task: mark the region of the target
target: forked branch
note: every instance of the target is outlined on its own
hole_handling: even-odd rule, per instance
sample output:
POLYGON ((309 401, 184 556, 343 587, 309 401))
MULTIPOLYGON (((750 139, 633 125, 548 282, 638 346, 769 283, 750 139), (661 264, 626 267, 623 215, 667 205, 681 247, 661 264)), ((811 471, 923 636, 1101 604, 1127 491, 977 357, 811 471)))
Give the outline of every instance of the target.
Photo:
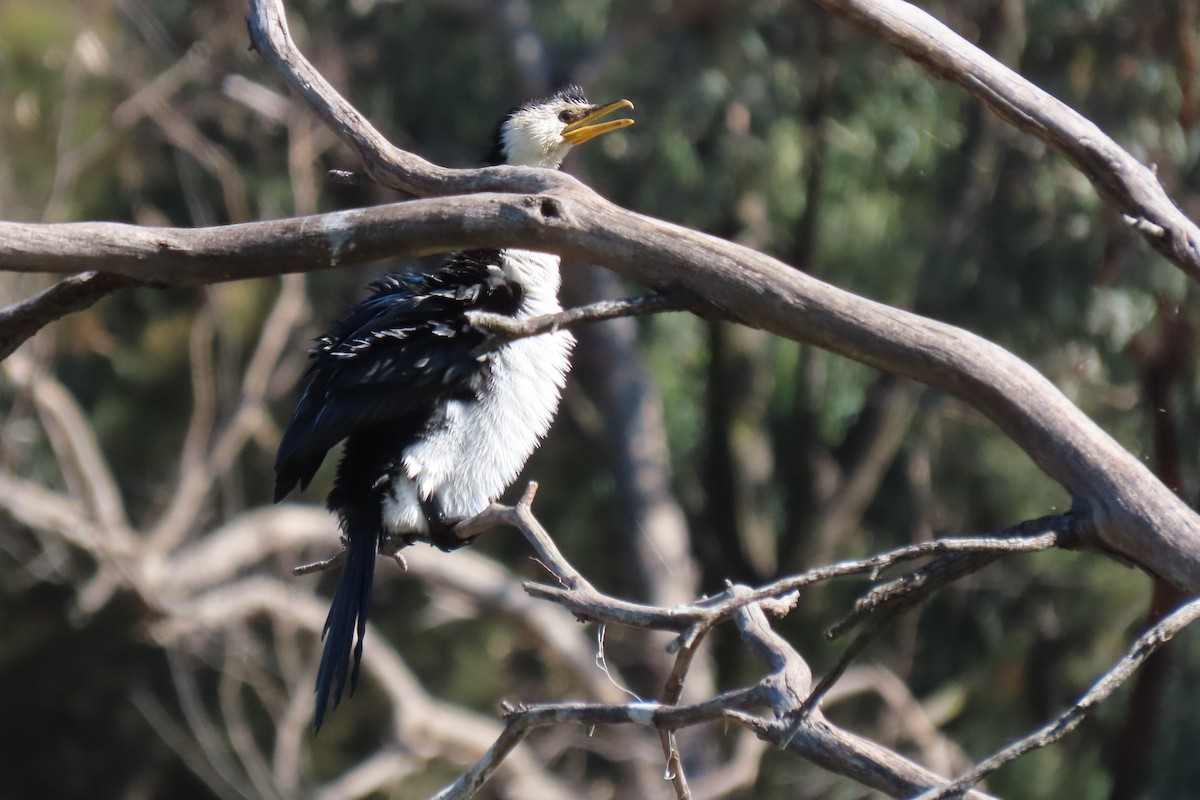
POLYGON ((75 273, 102 263, 107 270, 139 279, 191 284, 322 268, 396 255, 440 252, 463 247, 519 246, 559 253, 607 266, 654 289, 685 289, 689 308, 722 315, 948 391, 981 410, 1073 497, 1079 518, 1080 546, 1117 554, 1189 593, 1200 591, 1200 517, 1154 477, 1144 464, 1099 428, 1047 380, 1014 355, 963 330, 851 295, 753 250, 624 210, 607 202, 567 175, 528 169, 443 170, 387 144, 305 61, 286 34, 279 0, 253 0, 251 25, 256 45, 285 80, 371 165, 393 185, 428 197, 404 203, 310 217, 204 229, 145 228, 95 223, 67 226, 46 226, 0 223, 0 269, 75 273))

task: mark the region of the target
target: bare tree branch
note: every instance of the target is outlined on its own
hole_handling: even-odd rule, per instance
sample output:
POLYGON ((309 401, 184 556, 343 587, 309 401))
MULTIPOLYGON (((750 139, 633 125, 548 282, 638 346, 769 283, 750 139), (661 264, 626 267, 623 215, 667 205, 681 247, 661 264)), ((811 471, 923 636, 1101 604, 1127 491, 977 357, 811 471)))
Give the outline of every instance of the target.
POLYGON ((105 297, 123 288, 139 285, 140 281, 126 276, 89 271, 62 280, 35 296, 0 309, 0 361, 5 359, 22 344, 42 328, 64 316, 88 308, 105 297))
MULTIPOLYGON (((382 691, 396 741, 422 743, 422 750, 399 754, 386 749, 322 787, 317 796, 352 797, 398 780, 434 758, 473 767, 442 796, 470 796, 492 775, 509 796, 558 796, 564 788, 522 742, 533 728, 560 723, 638 725, 659 737, 677 798, 691 795, 676 731, 703 723, 733 721, 757 737, 893 796, 961 794, 1002 763, 1065 734, 1154 648, 1200 614, 1195 603, 1142 637, 1126 659, 1055 723, 1008 748, 950 784, 892 751, 839 729, 824 717, 820 701, 877 627, 939 587, 1008 553, 1081 545, 1127 558, 1185 591, 1200 591, 1200 518, 1025 362, 960 329, 850 295, 749 249, 620 209, 565 174, 526 169, 446 170, 391 145, 310 66, 289 38, 279 0, 252 0, 251 35, 260 53, 333 131, 356 150, 373 180, 424 199, 374 208, 258 223, 186 230, 87 223, 49 226, 0 223, 0 270, 70 273, 95 269, 0 313, 0 357, 38 327, 119 287, 140 282, 186 285, 296 272, 470 246, 525 246, 602 264, 661 292, 645 299, 575 309, 515 327, 486 316, 474 320, 504 339, 600 318, 681 307, 762 328, 952 392, 984 412, 1075 499, 1070 513, 1024 523, 994 536, 928 542, 866 559, 824 566, 754 589, 732 586, 720 596, 673 605, 632 603, 600 593, 564 557, 531 511, 534 483, 515 507, 495 505, 456 530, 465 542, 500 524, 521 530, 557 584, 530 583, 521 597, 509 573, 464 556, 454 568, 415 557, 413 573, 444 596, 461 595, 478 608, 489 602, 509 624, 529 629, 540 651, 558 658, 599 702, 524 706, 509 712, 506 726, 431 697, 397 653, 380 636, 363 668, 382 691), (939 558, 868 593, 837 629, 870 623, 816 687, 806 661, 769 627, 764 613, 787 613, 802 588, 841 576, 868 575, 931 554, 939 558), (657 703, 625 703, 590 663, 585 640, 569 617, 674 633, 674 666, 657 703), (708 630, 730 620, 771 671, 761 682, 695 702, 678 702, 708 630)), ((304 728, 312 696, 290 697, 264 683, 268 667, 244 662, 248 627, 267 616, 279 650, 279 673, 312 679, 300 646, 319 634, 326 611, 310 591, 243 575, 260 561, 332 539, 333 523, 319 511, 288 506, 238 517, 205 537, 189 540, 212 489, 257 432, 270 431, 265 402, 283 363, 283 351, 305 309, 303 278, 290 276, 246 367, 232 421, 214 435, 216 403, 202 358, 194 361, 197 403, 172 501, 152 532, 132 531, 116 482, 72 398, 16 355, 5 369, 35 401, 69 490, 62 494, 0 472, 0 509, 42 539, 41 566, 65 579, 72 547, 93 557, 98 566, 77 592, 81 608, 98 607, 115 588, 132 588, 155 616, 150 632, 169 653, 193 746, 184 757, 227 795, 293 795, 299 790, 304 728), (183 656, 212 649, 214 639, 223 652, 219 714, 201 702, 196 670, 183 656), (273 750, 252 732, 243 692, 249 688, 278 725, 273 750)), ((910 56, 959 81, 1007 119, 1062 149, 1150 242, 1194 278, 1200 278, 1197 228, 1180 215, 1150 173, 1085 120, 992 63, 920 12, 893 0, 817 0, 822 6, 880 30, 910 56)), ((190 55, 127 111, 150 115, 221 180, 232 217, 250 207, 228 157, 161 98, 190 64, 190 55)), ((291 126, 289 162, 300 211, 315 207, 317 135, 304 133, 311 121, 276 115, 291 126)), ((900 437, 908 410, 900 408, 870 467, 846 486, 845 509, 863 504, 900 437)), ((830 516, 830 539, 848 523, 842 513, 830 516)), ((397 553, 416 539, 402 536, 388 545, 397 553)), ((202 329, 192 342, 198 355, 208 344, 202 329)), ((158 720, 166 738, 184 735, 158 720)))
POLYGON ((959 796, 1000 767, 1031 751, 1055 743, 1076 728, 1090 712, 1128 679, 1152 653, 1200 617, 1200 600, 1194 600, 1181 607, 1141 635, 1117 664, 1105 674, 1066 711, 1046 726, 1012 744, 985 760, 961 777, 950 783, 923 793, 915 800, 944 800, 959 796))
MULTIPOLYGON (((777 733, 768 732, 772 725, 740 712, 750 708, 767 706, 779 717, 798 707, 811 683, 811 673, 803 660, 767 623, 763 608, 782 614, 796 601, 794 597, 783 600, 761 600, 740 606, 734 618, 745 643, 772 669, 770 674, 753 687, 727 693, 702 703, 680 706, 644 702, 615 705, 564 703, 519 707, 508 712, 506 729, 483 757, 468 772, 436 796, 436 800, 455 800, 474 796, 516 744, 523 740, 534 728, 552 724, 571 723, 586 725, 633 724, 668 731, 701 723, 732 719, 751 726, 760 736, 777 737, 777 733)), ((806 726, 802 744, 787 746, 805 751, 806 757, 821 752, 826 768, 895 795, 936 784, 937 777, 886 749, 840 731, 822 718, 806 726)), ((730 597, 745 601, 751 593, 743 587, 730 587, 730 597)), ((986 796, 975 792, 968 796, 978 799, 986 796)))
POLYGON ((487 191, 539 192, 551 187, 578 185, 577 181, 562 173, 528 168, 496 167, 480 170, 456 170, 439 167, 413 154, 395 147, 340 95, 300 53, 290 35, 281 2, 250 2, 249 29, 253 46, 263 58, 339 137, 363 157, 367 173, 379 184, 420 197, 487 191))
POLYGON ((1036 86, 1011 69, 979 50, 926 12, 902 0, 815 0, 821 7, 852 22, 891 45, 936 76, 957 83, 1016 128, 1037 137, 1063 154, 1090 180, 1103 199, 1157 251, 1195 280, 1200 281, 1200 229, 1171 200, 1152 169, 1137 161, 1090 120, 1036 86))
POLYGON ((514 340, 572 327, 625 317, 649 315, 662 312, 683 310, 686 305, 661 293, 617 300, 605 300, 551 314, 520 320, 500 314, 476 311, 467 312, 468 322, 493 334, 476 352, 480 354, 493 351, 514 340))
POLYGON ((1077 511, 1085 518, 1083 544, 1116 552, 1187 591, 1200 586, 1200 518, 1036 371, 1006 351, 965 331, 850 295, 746 248, 615 208, 582 187, 554 197, 485 194, 423 200, 304 218, 207 229, 148 229, 100 223, 47 226, 0 223, 0 268, 72 271, 99 258, 111 271, 188 283, 311 269, 396 254, 441 251, 463 246, 527 246, 605 263, 653 287, 684 286, 699 300, 693 308, 706 312, 716 308, 746 322, 951 391, 982 409, 1050 475, 1075 497, 1077 511))
MULTIPOLYGON (((990 537, 990 549, 981 548, 972 553, 966 549, 957 551, 943 550, 945 554, 908 574, 873 589, 856 603, 852 612, 831 627, 827 635, 831 638, 837 638, 863 621, 880 612, 888 615, 911 607, 929 594, 959 578, 983 568, 1004 553, 1030 552, 1055 546, 1074 548, 1079 521, 1072 513, 1021 522, 990 537)), ((936 545, 936 541, 913 546, 936 545)))
POLYGON ((6 361, 4 371, 12 381, 32 398, 56 454, 60 469, 69 488, 99 523, 126 532, 128 524, 124 502, 118 485, 84 412, 69 391, 51 375, 38 368, 31 359, 18 355, 6 361))

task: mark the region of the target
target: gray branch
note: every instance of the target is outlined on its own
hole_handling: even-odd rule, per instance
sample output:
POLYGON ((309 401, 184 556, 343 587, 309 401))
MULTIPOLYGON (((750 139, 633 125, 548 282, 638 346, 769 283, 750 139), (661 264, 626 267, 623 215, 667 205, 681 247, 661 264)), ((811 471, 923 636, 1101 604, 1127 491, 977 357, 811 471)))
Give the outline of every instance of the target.
POLYGON ((663 294, 655 294, 616 300, 606 300, 528 319, 516 319, 506 315, 477 311, 466 312, 469 324, 494 334, 475 353, 479 354, 493 351, 512 341, 572 327, 625 317, 641 316, 670 311, 684 310, 684 304, 663 294))
POLYGON ((1175 205, 1151 168, 1139 162, 1090 120, 973 45, 926 12, 902 0, 815 0, 823 9, 848 20, 897 49, 936 76, 958 84, 1011 125, 1043 141, 1068 158, 1091 182, 1103 200, 1122 216, 1123 221, 1144 238, 1148 244, 1192 278, 1200 282, 1200 229, 1175 205))
POLYGON ((18 347, 45 326, 68 314, 85 309, 117 290, 138 284, 137 280, 119 275, 89 271, 62 280, 39 294, 4 308, 0 309, 0 361, 6 358, 18 347))
POLYGON ((1031 751, 1057 742, 1077 727, 1087 715, 1124 683, 1145 661, 1151 654, 1200 617, 1200 600, 1194 600, 1178 609, 1142 634, 1117 664, 1106 673, 1065 712, 1037 731, 1015 742, 980 763, 966 774, 952 782, 922 794, 914 800, 943 800, 958 797, 1002 766, 1031 751))
MULTIPOLYGON (((837 728, 817 712, 791 730, 748 713, 752 709, 769 708, 777 721, 797 710, 811 687, 812 673, 802 657, 771 628, 765 613, 786 614, 796 600, 796 596, 781 600, 760 600, 742 603, 733 618, 745 643, 772 671, 755 685, 727 692, 703 702, 681 706, 656 702, 617 704, 555 703, 509 709, 504 731, 479 761, 456 781, 437 795, 435 800, 458 800, 474 796, 517 744, 537 727, 568 723, 588 726, 618 724, 632 724, 669 732, 694 725, 732 720, 751 729, 760 737, 791 750, 823 767, 893 796, 902 796, 940 783, 938 776, 885 748, 837 728)), ((730 586, 721 598, 744 601, 753 593, 745 587, 730 586)), ((966 796, 979 800, 989 796, 971 790, 966 796)))
POLYGON ((357 144, 372 175, 381 182, 422 195, 498 190, 469 195, 428 197, 398 204, 292 219, 199 229, 152 229, 101 223, 48 226, 0 223, 0 269, 71 273, 98 268, 135 278, 175 284, 195 284, 332 267, 390 256, 433 253, 464 247, 524 246, 600 263, 650 287, 685 289, 692 310, 716 313, 954 393, 986 414, 1050 476, 1071 494, 1081 518, 1082 546, 1113 552, 1189 592, 1200 590, 1200 517, 1155 478, 1143 464, 1098 427, 1035 369, 1002 348, 960 329, 851 295, 748 248, 621 209, 566 175, 529 169, 444 170, 377 140, 378 135, 328 84, 305 72, 312 69, 293 49, 271 50, 263 30, 279 32, 277 4, 254 3, 256 46, 339 134, 357 144))

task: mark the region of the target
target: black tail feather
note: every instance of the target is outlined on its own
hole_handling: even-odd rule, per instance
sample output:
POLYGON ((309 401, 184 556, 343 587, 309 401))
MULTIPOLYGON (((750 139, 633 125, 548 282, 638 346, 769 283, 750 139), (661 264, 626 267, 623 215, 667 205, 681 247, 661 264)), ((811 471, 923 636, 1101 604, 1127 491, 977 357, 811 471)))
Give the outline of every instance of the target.
POLYGON ((373 581, 379 534, 378 513, 353 515, 343 520, 345 539, 345 561, 323 632, 325 642, 316 683, 315 729, 320 729, 331 695, 334 709, 339 705, 349 677, 351 695, 357 686, 373 581))

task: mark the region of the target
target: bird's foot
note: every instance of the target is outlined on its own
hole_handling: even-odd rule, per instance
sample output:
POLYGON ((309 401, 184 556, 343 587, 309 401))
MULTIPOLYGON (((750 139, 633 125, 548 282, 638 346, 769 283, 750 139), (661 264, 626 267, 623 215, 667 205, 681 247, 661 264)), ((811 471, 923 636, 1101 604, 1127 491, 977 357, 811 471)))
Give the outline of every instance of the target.
POLYGON ((440 517, 435 520, 430 520, 428 540, 431 544, 444 552, 451 552, 471 543, 475 537, 463 538, 457 535, 456 530, 459 524, 467 518, 463 517, 450 518, 440 517))
POLYGON ((428 533, 424 540, 445 552, 450 552, 471 543, 475 537, 464 537, 457 535, 456 529, 467 517, 452 517, 445 514, 439 501, 435 496, 421 500, 421 506, 426 519, 426 525, 428 533))

